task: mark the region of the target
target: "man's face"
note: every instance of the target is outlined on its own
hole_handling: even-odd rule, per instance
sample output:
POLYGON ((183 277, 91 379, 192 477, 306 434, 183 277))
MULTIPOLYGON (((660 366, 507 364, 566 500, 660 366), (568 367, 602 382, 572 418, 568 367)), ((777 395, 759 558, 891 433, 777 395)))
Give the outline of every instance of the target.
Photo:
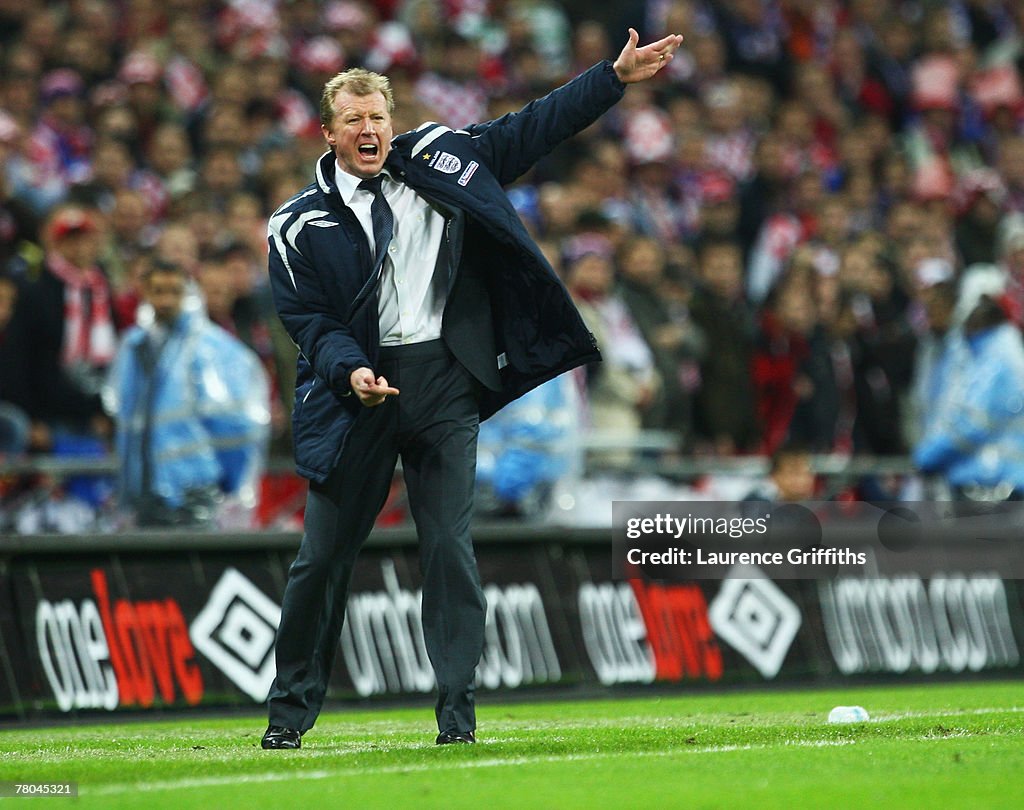
POLYGON ((73 265, 80 268, 92 267, 100 254, 100 237, 94 230, 82 230, 74 230, 55 240, 54 249, 66 260, 73 265))
POLYGON ((152 166, 161 174, 168 174, 173 171, 187 166, 191 158, 191 150, 186 136, 184 132, 170 125, 167 125, 155 132, 149 151, 149 159, 152 166))
POLYGON ((371 178, 380 173, 390 148, 390 142, 393 136, 392 124, 385 97, 379 91, 365 96, 358 96, 343 90, 337 93, 334 100, 334 116, 329 126, 322 126, 322 131, 328 143, 335 152, 339 166, 346 172, 362 179, 371 178))
POLYGON ((779 491, 778 500, 784 502, 809 500, 813 497, 815 489, 815 476, 810 467, 810 460, 808 456, 799 455, 789 457, 781 460, 776 470, 772 473, 772 477, 779 491))
POLYGON ((720 297, 730 301, 735 299, 742 293, 742 256, 737 248, 722 246, 707 251, 701 263, 700 272, 706 284, 720 297))
POLYGON ((569 280, 571 289, 576 292, 601 296, 608 293, 614 281, 614 269, 610 260, 596 253, 587 253, 574 262, 569 272, 569 280))
POLYGON ((181 273, 155 270, 150 273, 144 285, 144 289, 146 300, 153 307, 155 316, 158 322, 165 325, 173 324, 181 314, 185 292, 185 278, 181 273))
POLYGON ((923 304, 929 328, 937 334, 944 334, 950 327, 955 306, 955 297, 939 287, 928 287, 921 292, 921 300, 923 304))
POLYGON ((643 284, 656 284, 662 277, 665 263, 663 253, 659 245, 653 241, 639 241, 630 248, 622 267, 622 271, 624 275, 643 284))
POLYGON ((230 271, 226 265, 221 263, 204 265, 199 276, 199 283, 205 299, 208 313, 212 319, 216 321, 230 317, 237 298, 237 294, 230 271))

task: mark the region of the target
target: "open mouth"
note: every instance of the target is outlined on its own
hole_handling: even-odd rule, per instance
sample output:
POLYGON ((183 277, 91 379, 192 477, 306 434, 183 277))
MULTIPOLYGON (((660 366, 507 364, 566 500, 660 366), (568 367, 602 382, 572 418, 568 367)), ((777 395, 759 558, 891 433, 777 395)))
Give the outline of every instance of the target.
POLYGON ((376 144, 363 144, 358 147, 358 151, 361 156, 369 158, 375 158, 378 156, 379 148, 376 144))

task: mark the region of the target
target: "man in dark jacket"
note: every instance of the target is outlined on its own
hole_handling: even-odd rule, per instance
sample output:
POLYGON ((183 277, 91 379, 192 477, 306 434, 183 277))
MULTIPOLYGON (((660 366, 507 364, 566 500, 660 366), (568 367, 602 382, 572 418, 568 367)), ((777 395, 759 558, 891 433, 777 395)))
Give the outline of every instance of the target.
POLYGON ((355 68, 328 81, 321 100, 322 130, 330 149, 316 164, 315 182, 281 206, 269 221, 271 285, 280 319, 300 350, 293 421, 297 469, 311 480, 301 549, 290 570, 277 637, 277 674, 268 699, 270 725, 262 740, 263 748, 297 748, 321 709, 341 629, 349 579, 358 552, 384 502, 399 454, 419 537, 424 641, 437 681, 438 744, 475 742, 474 673, 483 648, 485 605, 469 533, 478 424, 506 404, 555 375, 600 358, 592 339, 558 278, 523 227, 502 189, 559 143, 585 128, 621 98, 625 84, 650 78, 671 59, 683 38, 673 35, 641 48, 633 29, 616 63, 603 62, 519 112, 457 132, 432 122, 391 140, 391 89, 385 77, 355 68))
POLYGON ((37 425, 35 434, 41 450, 48 446, 51 436, 103 434, 109 429, 100 400, 100 388, 116 349, 116 335, 109 282, 98 262, 100 226, 93 212, 75 205, 58 206, 46 226, 45 257, 38 265, 26 267, 13 325, 27 371, 26 386, 15 402, 23 407, 37 425))

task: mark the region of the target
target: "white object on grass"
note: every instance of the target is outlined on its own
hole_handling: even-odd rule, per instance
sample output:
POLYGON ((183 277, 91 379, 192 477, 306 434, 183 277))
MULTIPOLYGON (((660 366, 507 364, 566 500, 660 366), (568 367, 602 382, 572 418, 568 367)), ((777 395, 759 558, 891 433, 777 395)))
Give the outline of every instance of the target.
POLYGON ((860 706, 836 706, 829 712, 828 719, 828 723, 847 723, 864 722, 868 720, 869 716, 866 710, 860 706))

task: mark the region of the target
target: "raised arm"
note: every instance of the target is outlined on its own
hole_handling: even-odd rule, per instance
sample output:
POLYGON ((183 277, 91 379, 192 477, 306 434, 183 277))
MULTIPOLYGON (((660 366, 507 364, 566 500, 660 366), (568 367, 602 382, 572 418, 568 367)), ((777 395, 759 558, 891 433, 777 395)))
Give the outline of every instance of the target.
POLYGON ((671 35, 637 49, 639 37, 635 29, 630 28, 628 41, 615 62, 601 62, 542 98, 531 102, 520 111, 468 128, 484 161, 502 185, 507 185, 527 171, 542 157, 560 143, 589 126, 621 99, 626 85, 651 78, 670 61, 683 40, 681 35, 671 35))

